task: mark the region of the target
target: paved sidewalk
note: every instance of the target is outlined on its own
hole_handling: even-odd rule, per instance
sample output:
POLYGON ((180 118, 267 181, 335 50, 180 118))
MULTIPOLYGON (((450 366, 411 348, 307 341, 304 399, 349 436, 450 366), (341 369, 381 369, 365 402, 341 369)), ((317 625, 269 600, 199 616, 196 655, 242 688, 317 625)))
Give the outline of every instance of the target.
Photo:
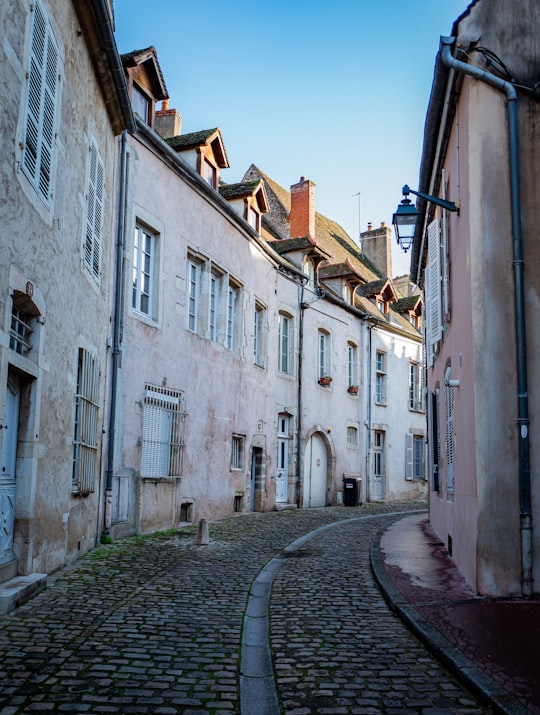
POLYGON ((372 543, 372 563, 376 577, 390 605, 442 661, 478 694, 492 703, 497 712, 513 714, 532 712, 540 715, 540 599, 492 599, 476 597, 452 560, 448 558, 444 546, 432 530, 425 514, 406 517, 396 522, 372 543))
POLYGON ((245 515, 210 524, 210 544, 195 546, 195 529, 126 540, 94 550, 71 567, 50 576, 47 590, 0 620, 0 715, 32 713, 78 713, 219 715, 245 712, 260 705, 241 698, 242 667, 254 665, 249 657, 244 661, 250 643, 260 644, 261 631, 242 632, 250 598, 257 595, 257 578, 273 559, 278 567, 271 575, 270 615, 267 636, 273 654, 274 714, 298 715, 354 713, 396 715, 474 715, 493 712, 480 704, 428 652, 384 603, 369 568, 369 546, 374 536, 418 506, 414 504, 370 505, 245 515), (292 549, 288 546, 310 531, 340 521, 292 549))

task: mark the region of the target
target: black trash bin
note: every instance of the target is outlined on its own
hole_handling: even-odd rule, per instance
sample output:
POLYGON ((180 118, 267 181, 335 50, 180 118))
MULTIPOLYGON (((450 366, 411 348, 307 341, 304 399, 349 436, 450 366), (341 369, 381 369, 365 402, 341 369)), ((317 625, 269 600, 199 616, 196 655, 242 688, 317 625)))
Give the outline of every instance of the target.
POLYGON ((356 506, 361 505, 361 487, 362 479, 358 477, 343 477, 343 502, 345 506, 356 506))

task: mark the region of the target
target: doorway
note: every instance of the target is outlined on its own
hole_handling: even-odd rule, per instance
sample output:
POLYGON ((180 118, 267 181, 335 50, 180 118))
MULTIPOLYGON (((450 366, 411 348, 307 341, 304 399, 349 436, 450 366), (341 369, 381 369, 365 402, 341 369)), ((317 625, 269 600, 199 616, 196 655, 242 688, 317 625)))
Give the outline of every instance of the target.
POLYGON ((263 449, 261 447, 252 447, 250 478, 250 511, 263 511, 264 491, 263 449))
POLYGON ((326 445, 323 438, 320 434, 315 433, 311 436, 306 445, 304 457, 304 506, 313 507, 321 507, 326 506, 326 499, 328 468, 328 458, 326 445))
POLYGON ((6 395, 6 410, 4 420, 1 424, 2 430, 2 448, 0 454, 0 565, 13 560, 14 519, 16 495, 16 463, 20 404, 20 381, 18 375, 9 372, 8 377, 6 395))

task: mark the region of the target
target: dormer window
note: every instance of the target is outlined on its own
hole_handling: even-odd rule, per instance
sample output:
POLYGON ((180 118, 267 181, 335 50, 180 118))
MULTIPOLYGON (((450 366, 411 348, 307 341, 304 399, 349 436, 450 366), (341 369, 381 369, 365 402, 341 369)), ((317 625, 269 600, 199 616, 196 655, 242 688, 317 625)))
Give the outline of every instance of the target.
POLYGON ((147 124, 149 121, 149 115, 150 101, 149 99, 136 84, 133 84, 132 91, 132 106, 134 113, 138 114, 147 124))
POLYGON ((260 215, 252 206, 248 205, 247 210, 247 220, 254 230, 258 232, 259 231, 260 215))
POLYGON ((207 159, 203 159, 203 177, 208 184, 213 188, 216 188, 217 182, 217 170, 215 166, 210 163, 207 159))
POLYGON ((303 266, 303 271, 306 276, 308 276, 308 285, 313 288, 315 284, 315 269, 314 262, 309 258, 305 258, 303 266))

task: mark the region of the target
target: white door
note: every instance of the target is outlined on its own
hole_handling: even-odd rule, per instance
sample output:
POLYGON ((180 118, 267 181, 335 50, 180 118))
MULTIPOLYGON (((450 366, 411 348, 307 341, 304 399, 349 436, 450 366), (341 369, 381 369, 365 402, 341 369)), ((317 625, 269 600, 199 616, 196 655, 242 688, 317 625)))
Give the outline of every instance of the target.
POLYGON ((285 415, 279 415, 278 420, 277 458, 276 477, 276 503, 288 503, 288 473, 289 433, 289 417, 285 415))
POLYGON ((325 443, 320 435, 314 434, 307 443, 304 458, 304 504, 310 507, 321 507, 326 506, 327 462, 327 453, 325 443))
POLYGON ((9 375, 6 394, 6 412, 4 421, 2 425, 2 449, 0 455, 0 564, 13 560, 13 537, 15 502, 15 478, 20 396, 20 390, 19 379, 14 375, 9 375))
POLYGON ((385 497, 385 491, 384 487, 385 479, 385 433, 382 431, 375 431, 374 439, 373 460, 374 458, 373 471, 373 481, 372 500, 383 500, 385 497))

